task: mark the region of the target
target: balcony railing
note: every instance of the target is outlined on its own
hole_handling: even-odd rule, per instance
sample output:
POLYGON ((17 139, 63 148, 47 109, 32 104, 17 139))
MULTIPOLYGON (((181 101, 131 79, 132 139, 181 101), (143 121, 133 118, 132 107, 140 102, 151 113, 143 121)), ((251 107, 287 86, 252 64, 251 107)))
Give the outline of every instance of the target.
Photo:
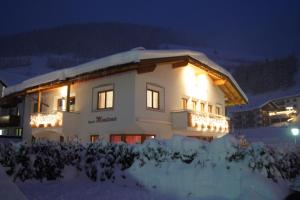
POLYGON ((16 127, 20 126, 20 116, 14 115, 6 115, 4 116, 0 116, 0 127, 16 127))
POLYGON ((183 110, 181 111, 175 111, 171 113, 172 123, 172 127, 178 129, 190 129, 196 131, 202 131, 226 133, 229 131, 229 118, 225 116, 211 113, 203 112, 196 112, 189 110, 183 110))
POLYGON ((73 119, 78 117, 78 113, 73 112, 55 111, 54 112, 48 113, 37 113, 31 114, 30 123, 31 127, 34 128, 42 128, 59 127, 63 126, 63 123, 68 122, 68 124, 70 120, 72 121, 73 119))

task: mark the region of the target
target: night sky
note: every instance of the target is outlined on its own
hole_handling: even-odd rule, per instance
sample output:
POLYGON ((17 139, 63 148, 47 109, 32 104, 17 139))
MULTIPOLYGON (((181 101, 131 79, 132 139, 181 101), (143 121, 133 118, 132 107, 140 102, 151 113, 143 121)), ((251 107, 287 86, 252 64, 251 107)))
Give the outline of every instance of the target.
POLYGON ((111 21, 126 22, 172 28, 189 32, 193 32, 198 35, 200 41, 208 44, 211 48, 223 49, 234 52, 242 52, 252 55, 266 55, 278 56, 293 53, 300 55, 300 1, 294 0, 253 0, 249 1, 245 0, 227 0, 209 0, 205 1, 197 0, 162 0, 158 1, 144 0, 111 0, 107 1, 95 0, 0 0, 1 3, 0 8, 0 34, 3 35, 66 24, 74 23, 95 22, 111 21))

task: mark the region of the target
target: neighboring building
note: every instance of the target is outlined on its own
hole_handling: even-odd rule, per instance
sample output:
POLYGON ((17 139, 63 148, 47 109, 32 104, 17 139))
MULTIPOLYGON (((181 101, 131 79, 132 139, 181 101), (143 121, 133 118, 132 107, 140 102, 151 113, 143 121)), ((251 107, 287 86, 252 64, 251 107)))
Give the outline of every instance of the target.
MULTIPOLYGON (((14 97, 7 101, 3 100, 5 99, 1 99, 0 104, 0 138, 21 138, 22 136, 22 124, 21 113, 23 112, 22 99, 19 98, 21 97, 14 97)), ((4 83, 0 79, 0 96, 2 97, 6 87, 7 87, 5 83, 4 83)))
POLYGON ((237 129, 245 128, 264 127, 273 125, 278 124, 285 124, 295 122, 297 116, 299 112, 300 106, 300 94, 297 95, 282 97, 270 100, 259 106, 255 108, 244 110, 232 112, 232 120, 234 128, 239 128, 237 129))
POLYGON ((227 71, 210 60, 203 53, 181 50, 140 50, 136 49, 103 58, 71 68, 56 71, 27 80, 20 84, 6 88, 4 100, 9 101, 16 98, 25 98, 24 124, 24 139, 30 141, 32 137, 37 138, 44 138, 63 141, 77 139, 81 141, 94 141, 98 139, 104 139, 113 142, 124 141, 128 143, 139 143, 148 138, 169 138, 174 134, 209 139, 223 136, 229 132, 228 119, 225 115, 225 106, 240 105, 247 103, 247 98, 236 82, 227 71))

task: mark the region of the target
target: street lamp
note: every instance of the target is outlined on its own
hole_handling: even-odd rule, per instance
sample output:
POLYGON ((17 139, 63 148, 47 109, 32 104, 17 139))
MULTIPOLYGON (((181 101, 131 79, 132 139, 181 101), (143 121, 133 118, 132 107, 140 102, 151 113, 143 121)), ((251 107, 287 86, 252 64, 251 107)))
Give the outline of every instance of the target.
POLYGON ((296 141, 297 137, 299 134, 299 128, 291 128, 291 132, 294 137, 295 141, 294 139, 295 143, 296 146, 296 141))

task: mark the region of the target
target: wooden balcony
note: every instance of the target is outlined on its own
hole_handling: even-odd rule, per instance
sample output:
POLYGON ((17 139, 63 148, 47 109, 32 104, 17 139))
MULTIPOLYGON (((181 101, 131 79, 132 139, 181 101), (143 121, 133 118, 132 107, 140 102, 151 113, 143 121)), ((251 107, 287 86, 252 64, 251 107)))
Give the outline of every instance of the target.
POLYGON ((224 134, 229 132, 229 118, 225 116, 211 113, 203 112, 197 112, 189 110, 182 110, 180 111, 175 111, 171 112, 171 116, 172 128, 176 129, 187 130, 203 132, 220 133, 224 134))

